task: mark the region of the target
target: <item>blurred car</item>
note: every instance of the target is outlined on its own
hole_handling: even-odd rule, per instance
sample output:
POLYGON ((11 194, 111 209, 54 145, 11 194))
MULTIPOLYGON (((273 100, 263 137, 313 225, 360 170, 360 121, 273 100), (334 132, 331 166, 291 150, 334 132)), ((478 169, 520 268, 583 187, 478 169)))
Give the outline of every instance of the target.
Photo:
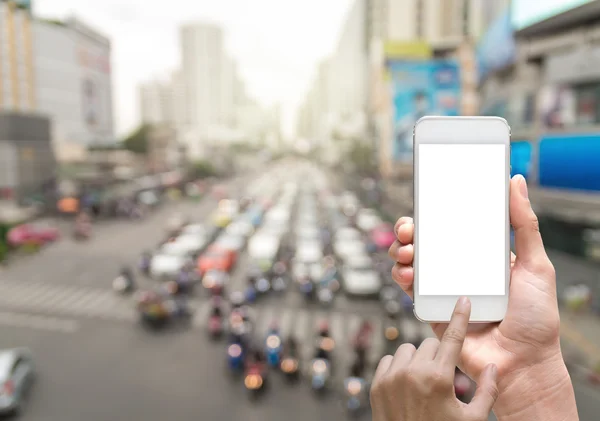
POLYGON ((233 267, 237 259, 237 254, 234 250, 225 249, 217 245, 213 245, 204 253, 198 258, 197 264, 197 268, 200 273, 206 273, 213 270, 229 272, 233 267))
POLYGON ((185 226, 182 231, 182 235, 196 235, 202 237, 206 236, 208 230, 207 227, 202 224, 192 224, 185 226))
POLYGON ((166 244, 162 247, 164 248, 173 250, 171 252, 167 251, 166 254, 185 255, 192 256, 197 254, 201 252, 208 244, 208 240, 209 239, 194 235, 181 235, 172 242, 166 244))
POLYGON ((253 224, 247 221, 243 220, 239 220, 230 224, 226 229, 226 233, 233 236, 248 237, 253 234, 254 230, 253 224))
POLYGON ((310 264, 319 263, 323 257, 322 247, 320 241, 299 241, 297 244, 294 259, 296 262, 300 262, 306 264, 310 264))
POLYGON ((246 237, 229 233, 224 233, 216 239, 214 245, 222 249, 230 250, 236 253, 240 253, 243 249, 246 244, 246 237))
POLYGON ((255 227, 259 226, 261 224, 263 217, 263 213, 262 209, 258 206, 253 206, 247 211, 245 215, 247 220, 255 227))
POLYGON ((372 259, 366 255, 354 255, 345 262, 342 274, 342 285, 347 295, 354 296, 360 296, 377 297, 382 287, 382 282, 380 276, 374 269, 372 259))
POLYGON ((232 219, 231 216, 219 211, 216 211, 213 215, 211 219, 214 225, 219 228, 224 228, 228 226, 232 219))
POLYGON ((204 274, 202 279, 202 283, 203 287, 214 292, 222 292, 226 288, 229 281, 229 275, 227 272, 216 270, 211 270, 204 274))
MULTIPOLYGON (((165 253, 162 251, 152 257, 150 264, 150 276, 156 279, 173 279, 178 275, 187 262, 189 262, 189 257, 185 254, 171 254, 165 253)), ((171 252, 174 250, 165 250, 171 252)))
POLYGON ((380 217, 374 209, 364 208, 359 210, 356 218, 356 226, 364 232, 369 232, 374 229, 382 223, 382 221, 380 217))
POLYGON ((263 232, 262 232, 252 237, 248 245, 248 254, 251 259, 262 267, 269 267, 275 262, 280 248, 280 241, 278 236, 263 232))
POLYGON ((393 225, 385 223, 379 225, 374 229, 370 232, 369 236, 370 240, 375 246, 378 250, 387 249, 393 244, 396 239, 396 236, 393 230, 393 225))
POLYGON ((10 230, 7 236, 8 242, 13 246, 20 246, 24 244, 34 244, 43 245, 58 240, 60 236, 59 230, 57 228, 40 224, 22 224, 10 230))
POLYGON ((314 240, 312 241, 320 240, 321 236, 320 231, 316 224, 306 224, 302 225, 297 225, 295 228, 295 234, 297 239, 304 240, 314 240))
POLYGON ((351 256, 360 255, 366 255, 367 249, 365 245, 362 241, 358 240, 345 240, 339 241, 337 239, 333 246, 334 253, 340 260, 345 261, 351 256))
POLYGON ((26 348, 15 348, 0 351, 0 414, 15 414, 19 413, 23 406, 25 399, 33 384, 35 373, 33 358, 31 352, 26 348))

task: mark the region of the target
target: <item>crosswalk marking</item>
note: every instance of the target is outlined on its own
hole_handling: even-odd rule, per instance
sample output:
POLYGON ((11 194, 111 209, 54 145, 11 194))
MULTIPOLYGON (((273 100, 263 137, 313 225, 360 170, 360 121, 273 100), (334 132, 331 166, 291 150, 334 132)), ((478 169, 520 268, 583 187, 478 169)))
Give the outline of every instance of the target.
POLYGON ((385 346, 385 342, 383 330, 383 322, 381 317, 371 317, 369 320, 372 325, 374 329, 373 331, 374 333, 373 338, 372 349, 369 357, 370 357, 371 362, 377 362, 382 355, 385 346))
POLYGON ((310 330, 310 315, 306 310, 302 309, 296 313, 296 323, 293 335, 298 340, 305 338, 310 330))
POLYGON ((293 310, 289 308, 284 308, 281 314, 280 321, 281 332, 284 337, 288 337, 292 331, 293 323, 293 310))
POLYGON ((32 328, 35 329, 51 331, 57 331, 67 333, 72 333, 78 330, 79 324, 73 320, 53 318, 10 312, 4 312, 0 312, 0 325, 8 326, 32 328))
POLYGON ((256 325, 256 331, 260 337, 265 336, 267 333, 271 324, 277 320, 275 312, 275 308, 272 307, 268 307, 261 310, 257 316, 256 325))
MULTIPOLYGON (((131 296, 121 296, 110 290, 57 285, 42 283, 24 283, 0 281, 0 325, 23 325, 38 329, 70 331, 76 329, 71 322, 56 322, 62 320, 39 315, 32 319, 12 315, 12 312, 29 312, 46 314, 58 317, 83 317, 132 323, 137 320, 137 311, 131 296)), ((266 306, 260 305, 252 309, 257 335, 263 336, 267 331, 271 322, 278 321, 281 333, 285 337, 292 335, 303 345, 301 353, 308 357, 314 352, 314 338, 319 322, 327 321, 337 349, 336 354, 346 358, 350 358, 351 339, 357 332, 363 319, 363 315, 338 309, 327 310, 321 309, 313 310, 302 306, 292 307, 287 303, 285 307, 266 306)), ((383 334, 383 316, 371 315, 367 318, 373 325, 374 330, 372 348, 368 358, 375 360, 381 356, 385 345, 383 334)), ((207 299, 194 299, 188 303, 194 314, 192 324, 195 329, 204 328, 212 306, 207 299)), ((417 335, 432 336, 428 325, 409 319, 405 319, 397 323, 407 340, 412 340, 417 335)))

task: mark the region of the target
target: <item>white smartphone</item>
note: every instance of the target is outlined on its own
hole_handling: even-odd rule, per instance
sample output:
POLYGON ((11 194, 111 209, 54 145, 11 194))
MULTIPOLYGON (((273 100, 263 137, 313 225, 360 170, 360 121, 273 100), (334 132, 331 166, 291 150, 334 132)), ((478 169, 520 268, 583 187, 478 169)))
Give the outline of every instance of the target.
POLYGON ((509 208, 510 156, 510 128, 504 119, 496 117, 424 117, 415 124, 414 133, 414 313, 423 322, 449 322, 459 296, 469 296, 472 306, 470 322, 497 322, 503 319, 507 310, 510 275, 510 231, 509 208))

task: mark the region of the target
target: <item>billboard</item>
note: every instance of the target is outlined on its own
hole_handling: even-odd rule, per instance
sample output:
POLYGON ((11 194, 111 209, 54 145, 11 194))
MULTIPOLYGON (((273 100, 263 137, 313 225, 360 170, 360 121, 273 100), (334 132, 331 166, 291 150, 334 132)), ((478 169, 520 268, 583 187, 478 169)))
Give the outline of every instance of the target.
POLYGON ((516 43, 514 37, 511 21, 511 11, 509 7, 506 7, 499 16, 495 19, 486 33, 485 33, 477 46, 478 77, 480 82, 494 71, 499 70, 514 63, 516 56, 516 43))
POLYGON ((525 28, 570 10, 591 2, 593 0, 547 0, 543 1, 523 0, 513 0, 512 5, 512 27, 518 31, 525 28))
POLYGON ((419 118, 428 115, 434 115, 455 116, 460 114, 460 79, 458 62, 451 60, 409 61, 388 61, 387 67, 392 97, 392 108, 393 130, 392 152, 393 160, 397 162, 411 163, 413 155, 413 144, 412 135, 414 125, 419 118))
POLYGON ((539 186, 550 188, 592 191, 600 191, 600 143, 600 132, 591 134, 573 134, 551 135, 543 137, 539 143, 539 186))
POLYGON ((511 150, 510 152, 511 156, 510 160, 511 164, 511 177, 517 174, 522 175, 526 180, 530 176, 532 160, 532 144, 527 141, 513 141, 511 144, 511 150))
POLYGON ((387 59, 429 59, 432 57, 433 53, 431 46, 425 42, 410 42, 388 41, 384 43, 384 54, 387 59))

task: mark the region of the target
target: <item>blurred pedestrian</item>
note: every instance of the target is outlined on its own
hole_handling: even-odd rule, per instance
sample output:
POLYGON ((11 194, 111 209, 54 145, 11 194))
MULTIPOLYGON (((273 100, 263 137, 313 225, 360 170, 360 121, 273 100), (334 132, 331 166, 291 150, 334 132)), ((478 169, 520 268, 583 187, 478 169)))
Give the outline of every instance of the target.
MULTIPOLYGON (((560 321, 557 300, 555 271, 545 251, 536 216, 530 204, 526 182, 522 176, 517 175, 510 182, 510 218, 515 234, 516 256, 512 254, 509 305, 503 322, 481 326, 476 332, 467 332, 470 309, 469 299, 459 300, 450 324, 432 324, 432 329, 441 341, 426 339, 417 351, 413 345, 402 345, 393 356, 387 356, 382 359, 376 373, 371 397, 375 421, 446 420, 487 420, 492 405, 497 419, 520 421, 557 419, 574 421, 578 418, 573 386, 560 349, 560 321), (478 389, 471 405, 462 405, 456 400, 452 386, 455 365, 472 379, 479 380, 478 389)), ((390 254, 397 263, 392 271, 393 278, 409 296, 413 296, 413 242, 414 226, 411 218, 400 218, 396 224, 397 240, 390 249, 390 254)), ((468 255, 458 264, 469 264, 468 255)))

